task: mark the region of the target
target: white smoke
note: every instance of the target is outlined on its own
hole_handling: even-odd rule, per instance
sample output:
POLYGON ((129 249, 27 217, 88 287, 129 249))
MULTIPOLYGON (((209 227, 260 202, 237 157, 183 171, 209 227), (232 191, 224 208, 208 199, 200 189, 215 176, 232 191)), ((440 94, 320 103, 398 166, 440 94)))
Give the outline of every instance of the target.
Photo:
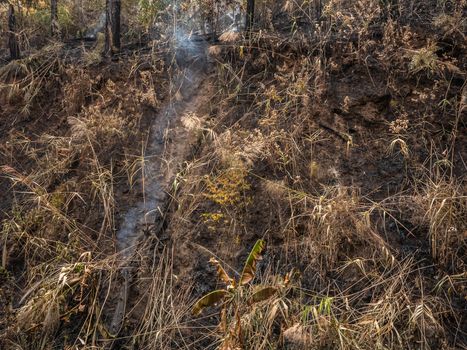
POLYGON ((97 34, 103 31, 105 26, 106 20, 106 16, 105 12, 106 11, 102 12, 95 26, 92 27, 87 30, 84 36, 84 38, 90 40, 94 40, 97 38, 97 34))

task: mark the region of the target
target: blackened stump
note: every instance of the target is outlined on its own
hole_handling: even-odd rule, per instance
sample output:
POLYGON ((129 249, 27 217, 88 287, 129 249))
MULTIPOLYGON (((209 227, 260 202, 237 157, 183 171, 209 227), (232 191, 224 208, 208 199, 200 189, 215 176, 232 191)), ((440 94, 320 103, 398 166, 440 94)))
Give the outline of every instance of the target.
POLYGON ((20 50, 17 37, 16 28, 16 21, 15 10, 13 4, 9 4, 8 19, 8 30, 9 28, 8 42, 10 53, 10 57, 12 60, 19 59, 20 57, 20 50))

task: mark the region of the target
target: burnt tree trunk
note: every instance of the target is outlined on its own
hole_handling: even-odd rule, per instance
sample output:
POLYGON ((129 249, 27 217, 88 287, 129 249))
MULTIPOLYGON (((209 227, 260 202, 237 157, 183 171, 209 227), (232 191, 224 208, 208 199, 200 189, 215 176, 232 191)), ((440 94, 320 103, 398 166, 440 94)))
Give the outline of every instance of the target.
POLYGON ((51 34, 53 37, 57 37, 59 34, 58 14, 58 0, 51 0, 51 34))
POLYGON ((246 22, 245 27, 246 31, 250 31, 254 23, 254 16, 255 4, 255 0, 247 0, 246 17, 246 22))
POLYGON ((15 10, 13 4, 9 4, 8 19, 8 27, 9 33, 8 38, 8 42, 10 53, 10 57, 12 60, 19 59, 20 57, 20 51, 16 30, 16 21, 15 10))
POLYGON ((111 0, 106 0, 105 5, 105 40, 104 55, 107 56, 111 56, 112 54, 112 42, 111 21, 111 0))
POLYGON ((315 2, 315 6, 316 18, 318 21, 321 20, 322 15, 322 11, 323 5, 322 0, 316 0, 315 2))
POLYGON ((112 30, 113 44, 115 48, 119 51, 121 47, 121 30, 120 26, 121 12, 121 0, 111 0, 112 4, 113 4, 112 9, 112 30))
POLYGON ((107 56, 112 56, 114 52, 119 50, 121 45, 120 34, 120 24, 121 0, 106 0, 106 6, 105 39, 105 47, 104 54, 107 56))

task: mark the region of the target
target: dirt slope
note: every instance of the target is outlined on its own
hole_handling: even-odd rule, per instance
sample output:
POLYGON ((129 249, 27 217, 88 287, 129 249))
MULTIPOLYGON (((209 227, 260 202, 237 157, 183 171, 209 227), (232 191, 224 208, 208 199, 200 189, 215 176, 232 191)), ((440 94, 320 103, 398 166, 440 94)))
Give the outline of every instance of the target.
POLYGON ((33 60, 2 66, 0 142, 2 236, 0 280, 0 347, 8 349, 88 348, 173 349, 462 349, 467 345, 466 322, 466 156, 467 70, 464 8, 453 3, 399 1, 396 14, 379 1, 330 1, 320 14, 293 3, 258 4, 258 29, 247 35, 231 32, 210 43, 170 40, 126 49, 113 61, 100 61, 86 48, 71 62, 63 60, 71 48, 60 46, 40 50, 33 60), (197 299, 218 288, 220 299, 204 299, 199 316, 191 313, 197 299), (257 240, 265 240, 265 251, 249 254, 257 240), (246 283, 238 283, 245 270, 252 276, 246 283))

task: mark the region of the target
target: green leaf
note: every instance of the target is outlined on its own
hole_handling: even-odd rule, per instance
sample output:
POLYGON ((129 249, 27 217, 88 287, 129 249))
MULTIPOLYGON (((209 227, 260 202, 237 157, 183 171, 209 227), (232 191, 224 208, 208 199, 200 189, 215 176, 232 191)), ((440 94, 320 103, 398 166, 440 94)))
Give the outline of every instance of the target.
POLYGON ((194 306, 192 311, 193 315, 198 315, 207 307, 209 307, 214 305, 225 298, 229 293, 227 290, 216 290, 207 294, 197 301, 194 306))
POLYGON ((268 286, 260 289, 255 292, 252 296, 250 302, 250 304, 261 302, 266 300, 270 298, 277 293, 278 289, 275 287, 268 286))
POLYGON ((261 259, 261 255, 265 247, 265 241, 260 239, 256 243, 252 249, 246 261, 240 280, 239 285, 243 285, 247 284, 253 280, 255 276, 256 270, 257 261, 261 259))

